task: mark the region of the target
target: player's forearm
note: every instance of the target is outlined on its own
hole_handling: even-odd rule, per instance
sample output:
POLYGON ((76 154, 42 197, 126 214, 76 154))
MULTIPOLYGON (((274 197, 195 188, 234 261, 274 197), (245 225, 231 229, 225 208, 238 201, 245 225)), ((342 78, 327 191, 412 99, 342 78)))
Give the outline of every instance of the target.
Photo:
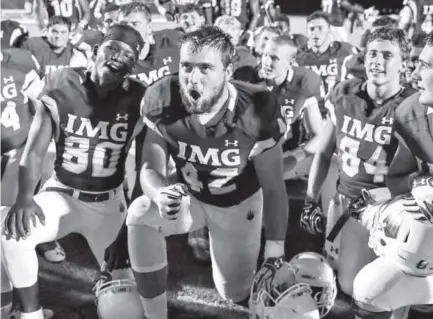
POLYGON ((320 152, 315 154, 310 171, 307 190, 307 195, 306 193, 307 200, 311 200, 317 203, 320 195, 321 189, 326 178, 328 173, 331 161, 332 156, 330 157, 323 153, 320 152))
POLYGON ((275 191, 263 191, 263 214, 265 229, 265 236, 267 241, 284 241, 286 236, 288 220, 289 211, 289 207, 284 185, 281 191, 273 190, 275 191))
POLYGON ((19 182, 18 199, 22 201, 30 201, 33 197, 36 187, 40 180, 42 168, 44 157, 34 153, 30 153, 22 160, 19 168, 19 172, 18 176, 19 182))
POLYGON ((155 170, 148 167, 147 168, 145 163, 140 173, 140 182, 143 192, 152 200, 156 195, 159 189, 168 185, 167 179, 161 174, 155 170))
POLYGON ((248 30, 255 31, 255 30, 257 27, 258 22, 260 17, 259 15, 254 15, 251 20, 249 25, 248 30))

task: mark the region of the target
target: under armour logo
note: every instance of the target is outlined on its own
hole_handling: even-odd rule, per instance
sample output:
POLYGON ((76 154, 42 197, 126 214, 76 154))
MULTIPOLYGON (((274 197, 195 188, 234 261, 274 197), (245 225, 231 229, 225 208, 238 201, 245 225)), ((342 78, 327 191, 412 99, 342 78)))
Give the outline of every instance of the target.
POLYGON ((334 253, 339 254, 339 249, 338 248, 334 248, 334 246, 331 246, 329 250, 331 252, 336 252, 334 253))
POLYGON ((337 59, 331 59, 328 61, 332 64, 333 63, 337 63, 337 59))
POLYGON ((119 121, 121 120, 126 121, 128 120, 128 114, 122 115, 119 113, 117 113, 116 116, 116 120, 119 121))
POLYGON ((238 147, 238 142, 239 141, 235 140, 232 142, 228 141, 230 140, 225 140, 225 147, 233 146, 234 147, 238 147))
POLYGON ((10 82, 14 82, 14 80, 13 76, 8 76, 10 77, 4 77, 3 80, 5 84, 9 83, 10 82))
POLYGON ((383 117, 381 121, 382 124, 385 125, 387 124, 392 125, 394 121, 394 119, 393 118, 389 118, 383 117))
POLYGON ((163 60, 164 65, 168 65, 167 64, 172 62, 172 60, 171 56, 168 57, 163 59, 163 60))
POLYGON ((285 105, 294 105, 295 101, 294 99, 285 99, 285 105))

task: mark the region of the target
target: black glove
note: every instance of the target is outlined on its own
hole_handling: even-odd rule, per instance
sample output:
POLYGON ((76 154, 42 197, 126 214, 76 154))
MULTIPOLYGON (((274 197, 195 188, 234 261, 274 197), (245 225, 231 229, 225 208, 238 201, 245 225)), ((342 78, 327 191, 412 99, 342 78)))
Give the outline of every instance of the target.
POLYGON ((127 237, 127 228, 125 224, 124 224, 119 232, 118 236, 112 244, 106 248, 104 255, 104 261, 106 265, 106 271, 111 272, 116 269, 125 269, 130 267, 130 263, 129 259, 127 237))
POLYGON ((324 233, 325 228, 326 224, 326 218, 323 213, 321 208, 316 203, 312 202, 307 202, 304 206, 300 219, 300 225, 302 229, 311 234, 320 234, 324 233))
POLYGON ((263 288, 270 293, 272 292, 272 287, 276 286, 274 282, 275 275, 280 268, 284 266, 285 262, 284 256, 276 258, 266 258, 262 265, 255 275, 252 286, 252 293, 251 298, 257 298, 257 293, 263 288))

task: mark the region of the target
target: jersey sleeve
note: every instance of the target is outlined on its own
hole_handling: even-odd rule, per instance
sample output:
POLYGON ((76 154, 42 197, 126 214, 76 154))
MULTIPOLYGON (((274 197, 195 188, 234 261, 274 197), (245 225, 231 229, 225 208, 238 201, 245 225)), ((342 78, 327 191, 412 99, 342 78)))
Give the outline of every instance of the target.
POLYGON ((140 111, 142 119, 145 125, 150 129, 156 133, 162 136, 161 132, 158 128, 158 125, 163 114, 169 107, 171 95, 170 92, 171 77, 167 76, 153 84, 147 89, 141 102, 141 106, 140 111))
POLYGON ((325 103, 325 107, 328 112, 327 117, 329 117, 334 125, 335 127, 336 123, 336 98, 339 93, 339 86, 342 84, 337 84, 337 85, 333 87, 326 98, 325 103))
POLYGON ((43 89, 44 83, 39 76, 40 72, 40 66, 37 60, 34 55, 30 54, 31 58, 26 62, 30 64, 26 73, 22 90, 25 96, 26 96, 32 100, 36 100, 43 89))
POLYGON ((60 69, 46 75, 43 80, 44 86, 39 95, 38 98, 43 104, 48 112, 52 120, 54 127, 54 133, 56 139, 59 136, 60 130, 60 123, 59 106, 56 98, 59 93, 59 86, 64 80, 66 75, 67 69, 60 69))
POLYGON ((281 108, 275 95, 268 91, 261 91, 255 94, 254 100, 256 107, 256 116, 258 117, 259 125, 256 143, 250 153, 249 157, 251 158, 260 154, 278 145, 280 141, 287 129, 287 126, 282 114, 281 108))

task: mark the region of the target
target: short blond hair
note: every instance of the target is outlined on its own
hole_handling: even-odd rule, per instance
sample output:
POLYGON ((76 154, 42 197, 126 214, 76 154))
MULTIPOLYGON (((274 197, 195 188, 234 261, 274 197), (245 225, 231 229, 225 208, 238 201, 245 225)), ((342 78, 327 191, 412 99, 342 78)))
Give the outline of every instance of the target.
POLYGON ((223 30, 226 28, 236 28, 240 30, 242 29, 242 26, 240 22, 237 18, 231 16, 225 15, 221 15, 223 16, 218 17, 214 23, 214 26, 221 28, 223 30))

